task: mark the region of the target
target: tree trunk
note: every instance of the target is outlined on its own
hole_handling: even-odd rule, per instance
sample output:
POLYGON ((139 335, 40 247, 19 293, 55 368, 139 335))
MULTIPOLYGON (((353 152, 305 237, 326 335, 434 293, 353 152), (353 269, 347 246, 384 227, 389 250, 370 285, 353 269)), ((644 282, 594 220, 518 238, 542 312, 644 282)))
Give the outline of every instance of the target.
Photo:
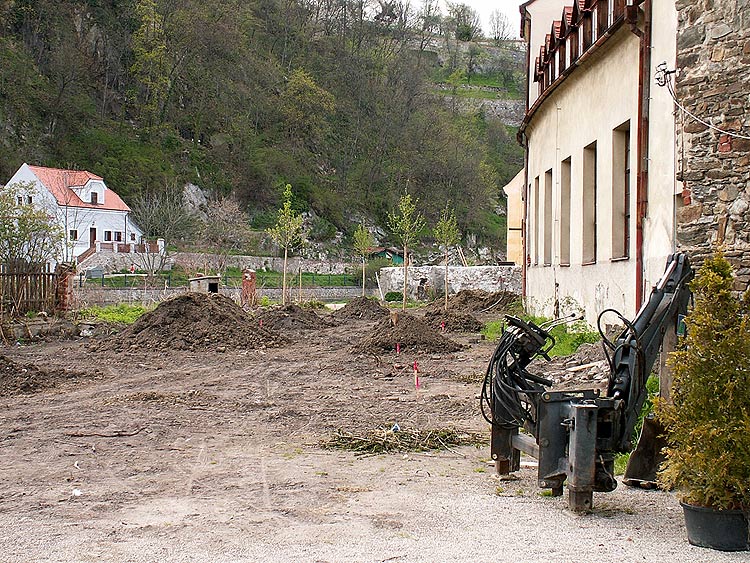
POLYGON ((447 314, 448 308, 448 252, 446 247, 445 260, 444 285, 445 301, 445 310, 447 314))
POLYGON ((362 280, 362 297, 365 297, 365 285, 366 267, 366 263, 364 255, 363 254, 362 261, 362 275, 363 279, 362 280))
POLYGON ((404 245, 404 282, 403 287, 402 306, 402 310, 404 311, 406 310, 408 275, 408 249, 406 245, 404 245))
POLYGON ((287 277, 286 278, 287 270, 288 247, 284 247, 284 256, 282 278, 282 305, 286 305, 287 277))

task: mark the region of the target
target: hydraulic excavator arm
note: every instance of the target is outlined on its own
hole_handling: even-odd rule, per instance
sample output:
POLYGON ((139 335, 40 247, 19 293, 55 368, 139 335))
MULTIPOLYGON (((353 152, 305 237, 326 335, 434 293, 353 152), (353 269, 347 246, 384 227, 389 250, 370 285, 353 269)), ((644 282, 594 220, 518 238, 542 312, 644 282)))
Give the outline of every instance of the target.
POLYGON ((481 396, 483 413, 492 426, 491 452, 498 472, 507 474, 520 468, 520 451, 538 458, 538 484, 544 488, 550 488, 555 495, 562 495, 563 483, 567 481, 570 509, 581 511, 591 507, 594 491, 613 491, 617 485, 614 475, 615 454, 631 451, 631 438, 647 394, 646 381, 658 357, 662 341, 667 330, 676 330, 679 315, 686 313, 690 295, 688 284, 694 274, 684 253, 669 256, 666 271, 632 322, 610 308, 599 315, 599 325, 604 314, 615 313, 626 327, 614 342, 609 341, 600 328, 610 368, 610 374, 606 396, 594 389, 554 391, 550 380, 529 372, 526 368, 538 355, 545 358, 555 343, 550 331, 555 325, 575 320, 570 317, 539 325, 506 315, 508 324, 488 365, 481 396))

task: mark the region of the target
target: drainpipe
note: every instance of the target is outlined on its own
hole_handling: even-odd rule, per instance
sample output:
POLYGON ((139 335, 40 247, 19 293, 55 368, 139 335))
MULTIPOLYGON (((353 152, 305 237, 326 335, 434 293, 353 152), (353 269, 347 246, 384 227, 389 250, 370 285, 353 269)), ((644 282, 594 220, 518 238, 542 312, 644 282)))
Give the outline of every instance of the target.
POLYGON ((648 196, 649 124, 650 77, 651 57, 651 0, 628 0, 626 10, 626 16, 632 32, 640 38, 639 53, 638 116, 637 147, 636 228, 636 310, 641 306, 644 296, 644 224, 648 209, 648 196), (638 28, 638 3, 643 5, 643 30, 638 28))
POLYGON ((523 212, 521 228, 522 244, 522 290, 521 295, 524 305, 526 301, 527 289, 527 267, 529 261, 527 257, 527 242, 528 238, 527 234, 528 196, 528 139, 525 132, 519 132, 518 140, 524 150, 524 181, 522 193, 523 203, 523 212))

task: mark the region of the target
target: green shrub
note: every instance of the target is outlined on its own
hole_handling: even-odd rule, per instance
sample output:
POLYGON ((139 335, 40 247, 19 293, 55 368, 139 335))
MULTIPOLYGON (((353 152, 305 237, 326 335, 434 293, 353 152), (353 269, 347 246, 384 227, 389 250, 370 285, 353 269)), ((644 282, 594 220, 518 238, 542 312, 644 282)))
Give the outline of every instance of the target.
POLYGON ((720 251, 706 260, 691 285, 695 300, 695 307, 686 318, 687 334, 680 342, 678 350, 670 354, 669 364, 673 371, 672 403, 657 400, 657 413, 667 429, 667 459, 659 476, 663 485, 680 489, 687 503, 719 509, 750 509, 750 381, 750 292, 740 301, 732 294, 734 281, 731 266, 720 251))
POLYGON ((403 299, 403 292, 391 291, 386 293, 384 297, 386 302, 393 302, 402 301, 403 299))

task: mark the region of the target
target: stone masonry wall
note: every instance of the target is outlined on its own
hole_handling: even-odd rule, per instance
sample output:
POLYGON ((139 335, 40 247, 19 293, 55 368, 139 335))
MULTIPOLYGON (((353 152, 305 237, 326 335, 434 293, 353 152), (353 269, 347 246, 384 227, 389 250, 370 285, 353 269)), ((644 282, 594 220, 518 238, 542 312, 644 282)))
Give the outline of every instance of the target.
MULTIPOLYGON (((698 266, 717 244, 723 244, 728 258, 735 266, 737 277, 735 289, 743 292, 750 283, 750 150, 750 140, 735 137, 710 129, 677 110, 677 163, 678 179, 683 181, 683 205, 677 209, 677 238, 680 248, 690 254, 694 264, 698 266)), ((676 92, 678 100, 690 111, 716 127, 750 138, 750 0, 677 0, 676 5, 678 12, 677 63, 676 92)))

